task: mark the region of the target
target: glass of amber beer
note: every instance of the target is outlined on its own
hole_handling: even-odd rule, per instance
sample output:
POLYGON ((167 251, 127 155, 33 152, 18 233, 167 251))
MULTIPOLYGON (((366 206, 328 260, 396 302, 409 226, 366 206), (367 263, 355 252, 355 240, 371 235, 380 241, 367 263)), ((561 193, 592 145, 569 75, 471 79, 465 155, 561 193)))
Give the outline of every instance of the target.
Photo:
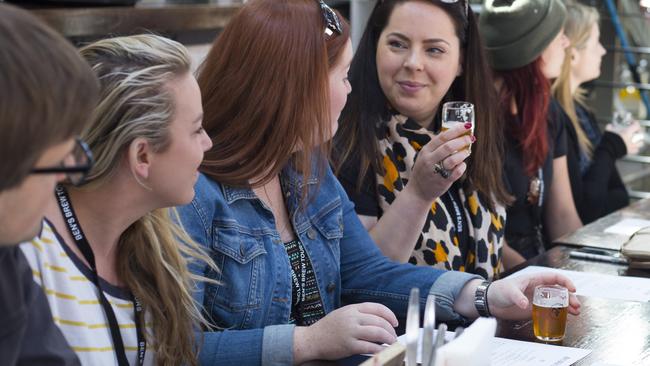
POLYGON ((569 301, 569 294, 567 289, 561 286, 555 285, 541 285, 536 287, 534 291, 532 313, 534 334, 536 338, 543 341, 552 342, 561 341, 565 335, 569 301))
MULTIPOLYGON (((442 113, 441 133, 460 124, 464 125, 468 122, 472 124, 472 128, 462 135, 474 135, 474 125, 475 121, 474 112, 474 104, 464 101, 451 101, 443 104, 442 113)), ((471 145, 467 145, 468 152, 471 151, 471 145)))

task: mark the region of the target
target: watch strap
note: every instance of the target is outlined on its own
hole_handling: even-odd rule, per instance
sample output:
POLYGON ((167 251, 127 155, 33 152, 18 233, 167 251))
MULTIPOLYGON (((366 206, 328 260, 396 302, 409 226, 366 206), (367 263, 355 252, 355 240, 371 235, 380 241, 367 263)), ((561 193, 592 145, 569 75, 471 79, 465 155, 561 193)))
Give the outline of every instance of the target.
POLYGON ((484 317, 491 317, 491 314, 489 310, 489 306, 487 296, 488 290, 491 282, 487 281, 483 281, 476 289, 475 294, 474 303, 479 316, 484 317))

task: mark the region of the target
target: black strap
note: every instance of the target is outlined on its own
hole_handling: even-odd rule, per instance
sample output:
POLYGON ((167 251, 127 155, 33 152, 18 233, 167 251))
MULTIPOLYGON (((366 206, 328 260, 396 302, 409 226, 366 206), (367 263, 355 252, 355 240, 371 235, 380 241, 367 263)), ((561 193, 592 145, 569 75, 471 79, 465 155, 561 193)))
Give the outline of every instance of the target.
POLYGON ((538 254, 542 254, 546 251, 544 243, 544 239, 542 229, 543 222, 542 213, 542 209, 544 201, 545 190, 545 186, 543 166, 538 169, 537 177, 540 181, 540 187, 539 196, 538 200, 537 205, 531 205, 532 212, 534 221, 534 241, 538 254))
MULTIPOLYGON (((99 295, 99 301, 104 311, 107 318, 114 347, 119 366, 129 366, 120 330, 116 318, 115 313, 104 293, 100 285, 99 276, 97 272, 94 254, 82 230, 76 215, 73 209, 67 192, 64 187, 59 185, 56 189, 57 200, 68 229, 76 244, 91 268, 92 278, 92 282, 97 286, 99 295)), ((142 331, 141 322, 143 318, 143 312, 141 304, 138 299, 131 295, 131 299, 134 303, 135 323, 138 347, 138 365, 143 366, 146 350, 146 342, 142 331)))
POLYGON ((456 232, 461 235, 465 229, 466 224, 465 223, 465 218, 462 210, 461 210, 459 205, 455 198, 453 193, 451 191, 456 188, 453 186, 446 192, 452 205, 453 211, 453 219, 455 220, 455 224, 456 232))
POLYGON ((466 259, 469 248, 469 241, 470 237, 469 232, 468 221, 462 208, 460 203, 461 201, 459 190, 462 189, 457 183, 454 183, 441 198, 442 201, 450 212, 459 242, 458 246, 462 254, 466 259))

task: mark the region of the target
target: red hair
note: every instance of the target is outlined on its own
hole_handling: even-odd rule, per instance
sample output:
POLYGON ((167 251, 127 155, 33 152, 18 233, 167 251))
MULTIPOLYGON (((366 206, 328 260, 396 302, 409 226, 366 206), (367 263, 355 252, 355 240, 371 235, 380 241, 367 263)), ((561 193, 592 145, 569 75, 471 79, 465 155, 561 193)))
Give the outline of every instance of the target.
POLYGON ((506 134, 514 138, 522 149, 524 168, 526 173, 530 176, 535 175, 537 170, 545 163, 549 149, 548 123, 547 118, 550 99, 550 83, 541 70, 541 57, 531 63, 516 69, 495 73, 503 82, 500 92, 500 109, 505 121, 507 121, 506 134), (516 106, 516 113, 513 112, 511 107, 513 100, 516 106))
MULTIPOLYGON (((241 187, 260 186, 268 182, 290 162, 305 176, 311 176, 313 156, 328 156, 329 144, 323 142, 330 139, 331 129, 329 94, 329 69, 342 53, 349 37, 349 26, 339 14, 343 33, 326 36, 322 10, 316 0, 258 0, 246 2, 217 38, 199 71, 197 79, 202 93, 204 116, 203 124, 214 145, 205 155, 201 171, 220 183, 241 187)), ((328 160, 324 160, 318 171, 323 172, 328 160)))

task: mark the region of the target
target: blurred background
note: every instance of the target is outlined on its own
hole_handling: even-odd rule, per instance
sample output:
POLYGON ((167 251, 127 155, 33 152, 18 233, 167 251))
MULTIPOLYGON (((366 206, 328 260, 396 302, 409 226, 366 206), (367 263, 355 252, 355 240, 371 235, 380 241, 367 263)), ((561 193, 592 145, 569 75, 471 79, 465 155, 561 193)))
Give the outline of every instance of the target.
MULTIPOLYGON (((611 122, 614 113, 630 114, 632 118, 639 120, 645 130, 645 147, 636 155, 627 156, 619 162, 619 169, 633 200, 650 196, 650 117, 648 113, 650 109, 650 0, 582 0, 581 2, 598 8, 601 15, 601 42, 608 52, 603 60, 601 77, 588 85, 590 105, 603 125, 611 122)), ((152 32, 170 37, 187 45, 195 61, 194 65, 198 66, 215 38, 244 0, 4 0, 27 8, 44 19, 52 26, 78 45, 104 37, 145 32, 152 32)), ((336 8, 349 19, 352 26, 353 46, 357 43, 365 24, 366 18, 377 0, 327 0, 328 4, 336 8)), ((474 12, 481 14, 481 0, 469 0, 474 12)))

